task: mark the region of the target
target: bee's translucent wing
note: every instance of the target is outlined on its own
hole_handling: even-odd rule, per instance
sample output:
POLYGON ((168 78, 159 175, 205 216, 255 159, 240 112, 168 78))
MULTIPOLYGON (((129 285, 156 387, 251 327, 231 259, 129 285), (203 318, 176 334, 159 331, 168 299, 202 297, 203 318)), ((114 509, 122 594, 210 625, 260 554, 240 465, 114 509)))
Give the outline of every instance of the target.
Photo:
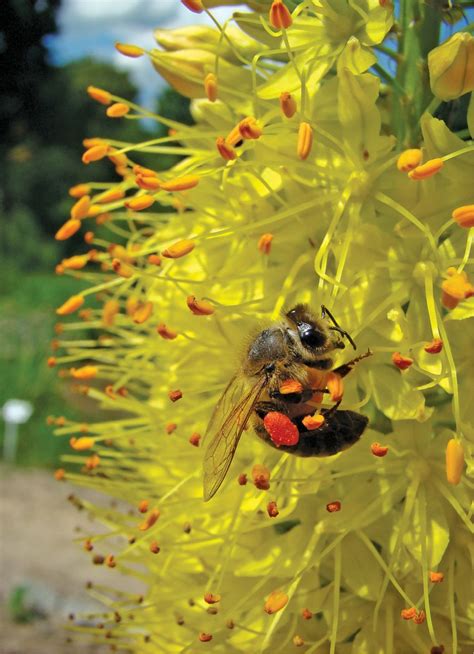
POLYGON ((242 375, 236 374, 229 383, 218 403, 211 418, 204 440, 206 448, 203 463, 203 478, 204 500, 207 501, 212 498, 221 485, 229 468, 242 433, 250 417, 255 404, 258 400, 265 384, 265 379, 263 375, 254 383, 250 390, 246 390, 246 382, 242 375))

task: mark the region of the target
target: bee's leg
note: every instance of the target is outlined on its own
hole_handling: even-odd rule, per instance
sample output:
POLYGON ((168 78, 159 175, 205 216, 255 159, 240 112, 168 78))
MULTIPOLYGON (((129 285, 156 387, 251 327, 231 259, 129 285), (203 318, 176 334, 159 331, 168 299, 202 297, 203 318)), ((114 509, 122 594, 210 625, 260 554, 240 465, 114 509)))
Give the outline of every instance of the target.
POLYGON ((334 317, 328 309, 323 304, 321 307, 321 314, 324 319, 327 315, 334 325, 328 329, 336 331, 343 336, 345 336, 353 347, 355 349, 357 349, 354 341, 350 335, 347 331, 342 329, 337 322, 334 317))
POLYGON ((346 376, 353 368, 358 362, 372 355, 372 351, 368 348, 367 352, 338 367, 331 371, 343 377, 346 376))

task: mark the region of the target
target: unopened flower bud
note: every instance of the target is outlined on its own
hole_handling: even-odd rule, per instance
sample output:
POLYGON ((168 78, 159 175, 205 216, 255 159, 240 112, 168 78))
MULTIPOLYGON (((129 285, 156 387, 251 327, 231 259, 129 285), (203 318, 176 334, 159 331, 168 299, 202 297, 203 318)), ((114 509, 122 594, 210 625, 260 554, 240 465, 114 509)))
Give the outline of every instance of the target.
POLYGON ((444 101, 450 101, 464 94, 474 90, 474 37, 466 32, 458 32, 428 54, 428 62, 431 90, 436 97, 444 101))

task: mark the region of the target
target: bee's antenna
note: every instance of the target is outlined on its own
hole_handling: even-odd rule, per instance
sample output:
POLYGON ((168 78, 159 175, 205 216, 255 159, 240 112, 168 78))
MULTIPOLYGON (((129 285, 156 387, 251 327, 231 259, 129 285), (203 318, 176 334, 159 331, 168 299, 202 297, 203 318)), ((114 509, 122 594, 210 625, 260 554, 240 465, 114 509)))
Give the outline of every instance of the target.
POLYGON ((323 305, 321 305, 321 314, 324 319, 327 315, 334 325, 328 329, 334 330, 346 337, 352 346, 356 351, 357 347, 354 341, 348 332, 342 329, 337 322, 329 310, 323 305))

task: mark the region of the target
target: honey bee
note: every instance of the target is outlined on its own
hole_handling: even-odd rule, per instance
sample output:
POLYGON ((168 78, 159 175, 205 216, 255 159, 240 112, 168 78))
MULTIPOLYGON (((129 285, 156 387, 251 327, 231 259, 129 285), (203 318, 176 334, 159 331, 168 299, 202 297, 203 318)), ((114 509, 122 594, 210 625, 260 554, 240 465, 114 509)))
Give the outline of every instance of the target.
POLYGON ((312 429, 305 426, 304 419, 315 412, 316 403, 329 390, 321 387, 330 370, 342 377, 349 373, 357 362, 371 355, 370 350, 333 370, 333 356, 336 350, 345 348, 344 337, 356 350, 356 345, 348 333, 340 327, 326 307, 321 306, 321 316, 316 316, 306 304, 299 304, 283 315, 283 320, 258 333, 251 339, 239 371, 233 376, 215 408, 205 435, 205 452, 203 464, 204 501, 211 499, 221 486, 232 461, 241 436, 250 420, 258 437, 279 450, 305 457, 313 456, 320 457, 331 456, 349 447, 359 440, 368 423, 367 417, 351 410, 338 410, 340 399, 331 407, 320 409, 321 426, 312 429), (274 415, 284 421, 292 434, 291 444, 275 440, 268 428, 267 417, 274 415))

